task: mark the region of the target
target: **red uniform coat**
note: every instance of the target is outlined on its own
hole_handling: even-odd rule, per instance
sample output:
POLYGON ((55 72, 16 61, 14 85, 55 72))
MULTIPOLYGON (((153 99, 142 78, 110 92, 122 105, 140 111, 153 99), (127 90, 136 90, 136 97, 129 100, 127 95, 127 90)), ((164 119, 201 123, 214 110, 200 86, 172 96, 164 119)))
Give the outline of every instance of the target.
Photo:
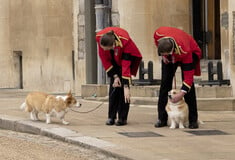
POLYGON ((174 40, 176 46, 174 51, 172 55, 173 63, 180 62, 183 64, 188 64, 193 63, 193 58, 192 54, 194 53, 199 58, 197 59, 195 68, 190 70, 183 70, 184 78, 184 80, 183 85, 184 85, 190 89, 191 86, 193 82, 193 77, 194 75, 199 76, 201 75, 200 64, 200 60, 202 56, 201 50, 192 36, 181 30, 176 28, 170 27, 159 27, 154 33, 154 38, 156 46, 158 46, 158 41, 163 38, 170 38, 174 40))
POLYGON ((137 76, 136 75, 137 71, 142 58, 142 56, 139 50, 136 46, 135 44, 130 37, 127 31, 118 27, 108 27, 98 32, 96 36, 96 40, 98 45, 98 53, 106 72, 108 72, 114 67, 112 63, 111 62, 111 58, 112 58, 109 50, 106 51, 101 48, 100 43, 100 39, 102 35, 110 31, 114 31, 115 38, 114 57, 116 64, 121 67, 122 71, 122 78, 128 80, 128 81, 130 85, 131 75, 137 76), (128 57, 130 58, 123 58, 123 56, 128 57))

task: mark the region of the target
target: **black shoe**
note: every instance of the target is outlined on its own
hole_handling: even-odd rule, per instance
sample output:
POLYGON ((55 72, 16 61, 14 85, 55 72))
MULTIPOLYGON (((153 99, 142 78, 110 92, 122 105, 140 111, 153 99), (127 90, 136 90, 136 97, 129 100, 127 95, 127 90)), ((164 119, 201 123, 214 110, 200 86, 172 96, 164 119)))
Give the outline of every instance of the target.
POLYGON ((127 124, 127 121, 125 120, 119 120, 116 122, 116 126, 122 126, 127 124))
POLYGON ((154 126, 157 128, 167 126, 167 122, 165 121, 158 120, 154 126))
POLYGON ((199 126, 197 122, 191 122, 193 123, 189 123, 189 128, 191 129, 195 129, 199 128, 199 126))
POLYGON ((114 119, 110 118, 106 121, 106 125, 114 125, 115 121, 114 119))

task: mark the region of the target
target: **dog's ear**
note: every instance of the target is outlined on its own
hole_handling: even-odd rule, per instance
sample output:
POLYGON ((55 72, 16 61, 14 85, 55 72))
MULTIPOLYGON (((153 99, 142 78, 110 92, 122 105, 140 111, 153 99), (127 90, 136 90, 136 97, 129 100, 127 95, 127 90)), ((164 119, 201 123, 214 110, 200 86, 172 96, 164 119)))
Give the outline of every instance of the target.
POLYGON ((68 92, 68 96, 71 96, 72 95, 71 90, 68 92))

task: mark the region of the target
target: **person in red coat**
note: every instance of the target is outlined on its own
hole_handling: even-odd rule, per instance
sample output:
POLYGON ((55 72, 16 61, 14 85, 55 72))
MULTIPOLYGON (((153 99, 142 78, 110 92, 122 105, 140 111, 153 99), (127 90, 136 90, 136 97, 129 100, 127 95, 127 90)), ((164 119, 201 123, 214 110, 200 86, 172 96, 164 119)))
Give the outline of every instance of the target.
POLYGON ((130 102, 130 93, 131 75, 136 76, 137 71, 142 58, 142 56, 140 52, 126 30, 118 27, 107 27, 96 34, 96 39, 98 46, 98 53, 104 68, 107 74, 110 78, 109 95, 109 103, 108 120, 106 121, 106 125, 114 125, 116 118, 117 113, 118 115, 118 119, 116 125, 127 125, 127 119, 129 110, 130 102))
POLYGON ((158 104, 158 120, 155 125, 155 127, 162 127, 167 125, 167 121, 168 117, 167 113, 165 109, 168 99, 168 93, 172 88, 173 76, 174 78, 177 67, 180 66, 182 73, 182 83, 181 92, 175 96, 171 98, 172 103, 177 102, 184 97, 189 109, 189 128, 192 129, 198 128, 198 117, 196 96, 194 82, 194 76, 200 76, 201 72, 200 67, 200 60, 202 56, 201 50, 196 42, 192 36, 182 30, 176 28, 170 27, 159 27, 154 33, 154 40, 157 47, 159 56, 162 56, 162 75, 158 104))

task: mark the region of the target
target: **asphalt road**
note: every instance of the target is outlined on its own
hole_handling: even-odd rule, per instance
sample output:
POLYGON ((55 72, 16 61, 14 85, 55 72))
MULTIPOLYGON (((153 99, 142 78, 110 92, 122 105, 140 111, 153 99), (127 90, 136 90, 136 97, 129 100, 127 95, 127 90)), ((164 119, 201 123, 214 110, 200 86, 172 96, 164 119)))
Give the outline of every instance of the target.
POLYGON ((0 129, 0 159, 9 160, 43 160, 47 159, 52 160, 104 160, 117 160, 112 157, 108 157, 101 153, 94 150, 90 150, 79 146, 63 142, 57 140, 42 136, 23 133, 0 129))

